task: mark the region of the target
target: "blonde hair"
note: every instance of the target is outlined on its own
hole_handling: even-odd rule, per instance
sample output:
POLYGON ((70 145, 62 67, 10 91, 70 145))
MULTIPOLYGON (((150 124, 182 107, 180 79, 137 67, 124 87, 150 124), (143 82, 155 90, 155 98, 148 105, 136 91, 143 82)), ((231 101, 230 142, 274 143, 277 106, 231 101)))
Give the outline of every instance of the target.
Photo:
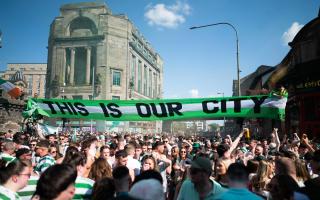
POLYGON ((252 186, 255 191, 259 191, 267 188, 266 187, 266 186, 271 178, 272 173, 272 169, 270 164, 266 161, 263 160, 259 161, 259 164, 256 175, 252 178, 251 183, 252 181, 252 186))

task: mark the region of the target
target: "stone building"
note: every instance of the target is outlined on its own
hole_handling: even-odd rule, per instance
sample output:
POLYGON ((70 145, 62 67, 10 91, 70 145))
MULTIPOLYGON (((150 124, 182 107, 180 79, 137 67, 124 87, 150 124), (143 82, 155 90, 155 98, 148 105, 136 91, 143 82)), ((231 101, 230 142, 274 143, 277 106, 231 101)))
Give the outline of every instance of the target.
POLYGON ((286 129, 287 133, 292 133, 296 132, 300 134, 305 133, 309 135, 309 138, 313 136, 320 138, 320 78, 319 74, 320 60, 320 11, 318 16, 309 22, 300 30, 289 44, 291 48, 287 55, 283 59, 280 64, 276 66, 276 70, 272 74, 268 83, 270 88, 283 85, 288 91, 288 101, 286 107, 286 129))
MULTIPOLYGON (((241 79, 241 94, 252 95, 265 94, 273 90, 277 90, 280 86, 284 86, 288 92, 288 100, 286 106, 286 115, 285 124, 278 120, 260 119, 251 119, 250 123, 246 124, 247 121, 241 121, 246 126, 252 126, 259 127, 251 132, 259 132, 265 136, 269 135, 273 127, 277 127, 282 129, 282 133, 291 134, 295 132, 299 134, 306 133, 310 137, 320 138, 320 80, 319 76, 320 56, 320 11, 318 16, 309 22, 299 31, 291 42, 289 42, 290 49, 286 56, 281 61, 279 64, 273 67, 261 66, 253 73, 241 79)), ((234 94, 236 88, 234 86, 234 94)))
MULTIPOLYGON (((48 48, 48 62, 46 96, 48 98, 89 99, 119 99, 121 100, 162 98, 163 61, 159 54, 157 53, 129 19, 124 15, 114 15, 108 7, 103 3, 98 3, 79 3, 63 5, 60 9, 60 16, 56 17, 51 25, 48 48)), ((160 131, 161 127, 159 123, 150 122, 148 126, 150 130, 155 130, 160 131)), ((142 123, 137 123, 131 122, 130 127, 142 123)), ((129 123, 126 123, 126 129, 129 129, 129 123)))
POLYGON ((7 66, 7 70, 3 72, 2 76, 1 77, 6 80, 8 80, 12 82, 16 85, 23 89, 24 96, 23 98, 27 99, 28 97, 32 97, 36 96, 42 98, 46 97, 45 96, 46 78, 47 64, 45 63, 9 63, 7 66))

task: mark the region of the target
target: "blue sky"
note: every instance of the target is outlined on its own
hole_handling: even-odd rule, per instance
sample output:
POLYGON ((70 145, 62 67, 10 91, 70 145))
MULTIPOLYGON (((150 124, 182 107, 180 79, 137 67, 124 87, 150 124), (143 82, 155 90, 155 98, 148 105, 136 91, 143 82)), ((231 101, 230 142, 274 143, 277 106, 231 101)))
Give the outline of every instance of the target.
MULTIPOLYGON (((189 30, 189 27, 220 22, 228 22, 233 24, 238 30, 240 45, 240 59, 241 77, 253 72, 259 65, 268 65, 273 66, 279 63, 289 50, 287 42, 292 40, 292 38, 300 28, 318 15, 320 0, 188 0, 167 0, 163 1, 139 0, 108 0, 105 1, 114 14, 126 14, 164 60, 164 98, 173 98, 219 96, 217 92, 222 92, 227 96, 232 95, 232 80, 236 78, 236 49, 235 34, 231 28, 223 25, 194 30, 189 30)), ((80 2, 72 0, 0 0, 0 28, 3 34, 0 52, 0 70, 5 70, 8 63, 47 63, 47 45, 50 24, 59 13, 60 6, 65 3, 80 2)))

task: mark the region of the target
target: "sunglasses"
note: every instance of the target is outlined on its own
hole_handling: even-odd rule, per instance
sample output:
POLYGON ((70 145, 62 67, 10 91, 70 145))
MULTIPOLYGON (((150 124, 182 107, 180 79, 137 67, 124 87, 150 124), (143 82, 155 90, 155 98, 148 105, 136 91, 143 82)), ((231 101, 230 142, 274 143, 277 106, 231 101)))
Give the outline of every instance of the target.
POLYGON ((53 151, 50 153, 57 153, 57 151, 53 151))
POLYGON ((36 144, 31 144, 31 146, 36 146, 36 144))

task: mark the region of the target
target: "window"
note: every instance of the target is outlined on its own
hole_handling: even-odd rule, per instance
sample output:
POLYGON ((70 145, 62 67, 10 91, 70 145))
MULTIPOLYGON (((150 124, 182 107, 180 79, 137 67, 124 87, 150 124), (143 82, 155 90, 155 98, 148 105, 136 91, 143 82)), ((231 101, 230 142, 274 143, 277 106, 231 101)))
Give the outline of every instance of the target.
POLYGON ((136 66, 136 58, 133 54, 132 56, 132 60, 131 69, 131 80, 129 81, 132 81, 133 85, 132 89, 133 88, 135 88, 135 80, 136 66))
POLYGON ((82 95, 76 95, 72 96, 74 100, 82 100, 83 99, 82 95))
POLYGON ((31 95, 32 95, 33 81, 33 76, 31 75, 30 74, 27 82, 28 86, 28 94, 31 95))
POLYGON ((120 100, 120 96, 112 96, 112 100, 120 100))
POLYGON ((120 86, 121 84, 121 72, 119 71, 113 71, 113 77, 112 82, 113 80, 113 85, 120 86))
POLYGON ((140 60, 139 59, 138 66, 138 92, 141 93, 142 87, 141 79, 142 75, 142 71, 141 67, 142 69, 142 64, 140 60))
POLYGON ((152 76, 152 72, 150 68, 149 70, 149 85, 148 83, 149 88, 148 92, 148 96, 152 97, 152 83, 153 79, 152 76))
POLYGON ((158 83, 157 78, 157 74, 155 73, 153 74, 154 80, 153 93, 153 97, 158 98, 157 91, 157 87, 158 83))
POLYGON ((144 65, 144 79, 143 83, 144 81, 143 85, 144 83, 143 88, 143 94, 146 95, 147 95, 147 91, 148 93, 147 88, 148 78, 147 67, 148 66, 144 65))
POLYGON ((41 85, 40 84, 40 80, 38 80, 37 83, 37 93, 40 94, 40 89, 41 85))

